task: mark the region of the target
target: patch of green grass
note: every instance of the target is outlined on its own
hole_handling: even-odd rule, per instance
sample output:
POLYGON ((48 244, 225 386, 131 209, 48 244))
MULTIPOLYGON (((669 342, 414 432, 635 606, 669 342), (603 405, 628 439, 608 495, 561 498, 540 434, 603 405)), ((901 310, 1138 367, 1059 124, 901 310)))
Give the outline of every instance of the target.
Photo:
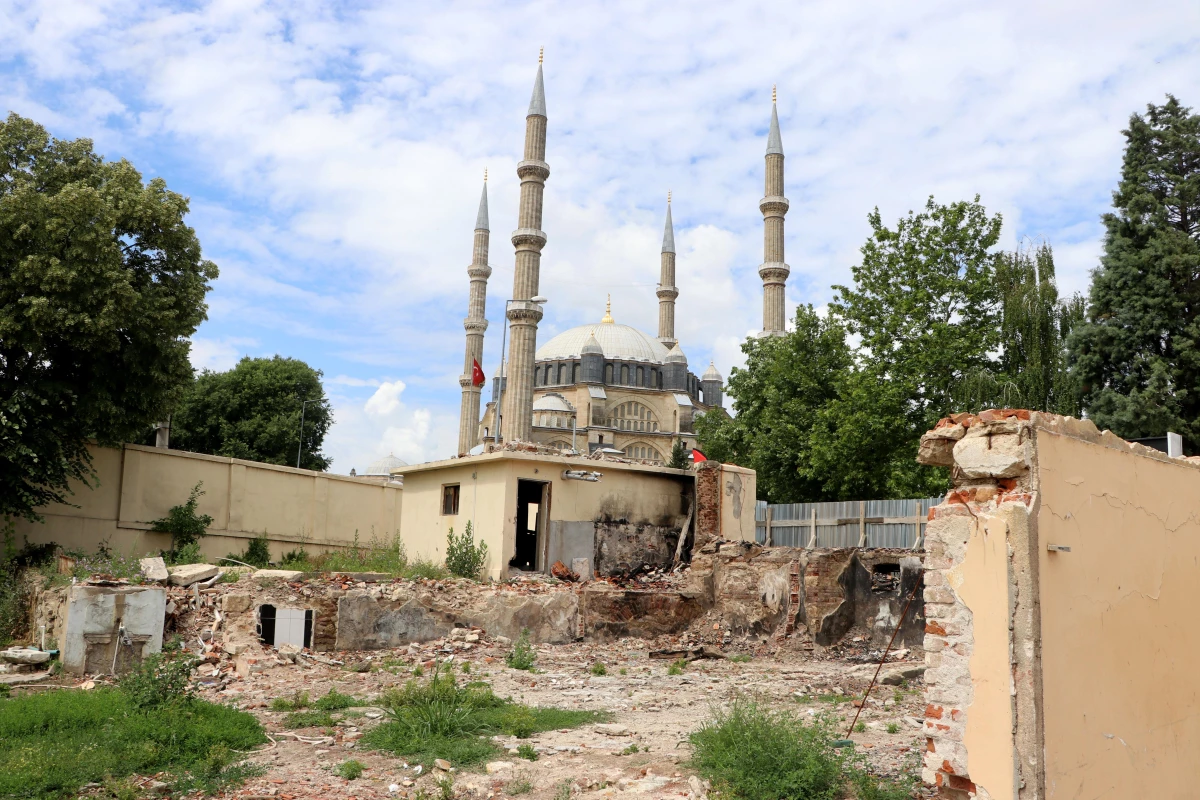
POLYGON ((682 675, 687 667, 688 663, 685 659, 679 659, 671 664, 668 668, 667 674, 673 676, 678 675, 682 675))
POLYGON ((813 720, 785 709, 772 709, 752 700, 738 699, 726 710, 717 710, 706 724, 689 738, 693 746, 692 766, 724 796, 746 800, 842 800, 851 790, 856 800, 902 800, 911 797, 916 785, 913 765, 909 765, 907 774, 899 780, 881 778, 871 773, 862 758, 850 749, 835 748, 833 744, 839 735, 832 718, 822 715, 813 720))
POLYGON ((849 695, 832 693, 819 695, 817 697, 818 700, 836 705, 842 703, 851 702, 854 698, 849 695))
POLYGON ((373 572, 411 579, 424 578, 438 580, 448 577, 449 573, 443 566, 427 559, 409 560, 398 533, 389 539, 377 537, 373 533, 367 544, 361 544, 357 530, 353 542, 349 548, 314 556, 302 548, 291 551, 284 556, 280 567, 308 572, 335 572, 340 573, 373 572))
POLYGON ((736 654, 729 657, 728 660, 733 663, 746 663, 752 661, 752 656, 745 654, 736 654))
POLYGON ((866 730, 866 726, 865 722, 858 722, 854 727, 854 731, 858 733, 864 733, 866 730))
POLYGON ((355 780, 360 777, 366 769, 366 765, 356 760, 349 760, 339 765, 335 771, 339 776, 347 780, 355 780))
POLYGON ((307 691, 297 691, 290 696, 274 698, 271 702, 269 707, 271 711, 282 712, 298 711, 307 708, 311 702, 307 691))
POLYGON ((336 689, 331 688, 327 694, 317 700, 312 704, 314 709, 325 711, 334 711, 352 707, 358 704, 358 700, 352 696, 339 693, 336 689))
POLYGON ((465 674, 469 674, 471 670, 471 666, 470 662, 463 661, 461 665, 461 672, 465 674))
POLYGON ((506 657, 506 662, 509 667, 517 670, 532 671, 536 660, 536 654, 531 644, 528 629, 522 629, 511 651, 506 657))
POLYGON ((419 664, 414 666, 412 670, 412 675, 415 677, 419 677, 423 676, 424 672, 423 666, 419 664))
POLYGON ((286 728, 293 729, 333 726, 334 722, 328 711, 308 710, 290 713, 285 719, 283 724, 286 728))
POLYGON ((577 726, 606 719, 608 715, 597 712, 528 707, 496 696, 486 684, 476 682, 463 686, 457 684, 451 671, 437 667, 426 681, 411 680, 403 689, 388 691, 378 702, 388 711, 389 719, 369 732, 362 740, 364 747, 389 751, 411 762, 428 766, 439 757, 459 766, 472 766, 492 757, 499 751, 489 737, 499 734, 527 737, 535 733, 577 726))
POLYGON ((622 755, 630 755, 637 754, 640 750, 638 744, 630 744, 619 753, 622 755))
POLYGON ((593 663, 590 669, 591 674, 595 676, 603 676, 607 675, 607 669, 604 663, 598 661, 593 663))
POLYGON ((619 674, 623 676, 628 674, 628 669, 623 667, 619 670, 619 674))
POLYGON ((231 753, 267 742, 259 723, 248 713, 186 697, 167 704, 139 708, 128 694, 120 689, 100 688, 91 691, 55 690, 18 697, 0 703, 0 798, 47 798, 74 797, 83 784, 167 771, 182 786, 234 785, 253 771, 231 753))
POLYGON ((900 729, 899 725, 894 722, 889 722, 886 727, 887 732, 890 734, 895 734, 899 733, 900 729))
POLYGON ((521 758, 532 762, 538 760, 539 756, 537 752, 533 746, 527 743, 523 743, 517 747, 517 755, 521 758))

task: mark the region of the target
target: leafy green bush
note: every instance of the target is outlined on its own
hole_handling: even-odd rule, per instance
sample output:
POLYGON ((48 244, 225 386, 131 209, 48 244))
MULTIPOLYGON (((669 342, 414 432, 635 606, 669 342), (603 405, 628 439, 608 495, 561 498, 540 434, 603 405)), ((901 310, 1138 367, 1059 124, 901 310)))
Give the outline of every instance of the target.
POLYGON ((161 652, 148 656, 132 671, 126 674, 119 682, 119 688, 128 698, 133 707, 140 710, 160 708, 191 700, 194 696, 191 684, 191 674, 199 662, 191 653, 175 651, 171 653, 161 652))
POLYGON ((249 541, 244 552, 240 554, 236 553, 229 553, 226 558, 232 561, 239 562, 262 569, 268 567, 270 563, 270 555, 269 540, 266 533, 262 533, 249 541))
POLYGON ((203 563, 203 558, 201 552, 199 542, 191 542, 177 548, 162 554, 162 555, 167 566, 174 566, 199 563, 203 563))
POLYGON ((358 778, 362 775, 366 768, 364 764, 356 760, 350 760, 343 763, 336 768, 336 771, 339 776, 347 780, 354 780, 358 778))
POLYGON ((517 755, 521 758, 532 762, 538 760, 539 756, 535 748, 531 745, 527 743, 521 743, 517 749, 517 755))
POLYGON ((207 533, 207 529, 213 522, 211 515, 197 514, 198 498, 206 493, 202 489, 203 482, 198 482, 192 489, 186 502, 172 507, 166 517, 152 521, 151 531, 170 533, 172 540, 170 553, 176 553, 182 547, 196 542, 207 533))
POLYGON ((510 668, 527 671, 532 670, 536 660, 536 654, 531 644, 528 629, 522 629, 514 645, 513 649, 506 657, 506 663, 510 668))
POLYGON ((678 659, 668 667, 667 674, 674 676, 683 674, 686 667, 687 667, 688 663, 686 659, 678 659))
POLYGON ((887 733, 892 734, 897 734, 900 729, 898 724, 894 722, 889 722, 886 727, 887 733))
POLYGON ((472 523, 468 521, 461 536, 456 536, 452 527, 448 532, 445 561, 446 569, 453 575, 464 578, 477 579, 487 557, 487 544, 481 541, 477 545, 474 541, 472 523))
POLYGON ((607 670, 605 664, 598 661, 593 663, 590 669, 591 674, 595 676, 603 676, 607 675, 607 670))

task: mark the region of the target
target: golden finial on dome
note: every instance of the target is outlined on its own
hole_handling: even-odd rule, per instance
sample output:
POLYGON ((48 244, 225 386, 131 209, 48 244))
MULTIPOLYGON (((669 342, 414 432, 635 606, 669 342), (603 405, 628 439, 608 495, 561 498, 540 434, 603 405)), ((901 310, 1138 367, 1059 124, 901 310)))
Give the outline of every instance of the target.
POLYGON ((776 85, 773 84, 772 91, 772 102, 775 103, 777 102, 777 90, 776 85))
POLYGON ((540 66, 543 62, 544 56, 544 46, 542 46, 539 50, 539 64, 540 66))
POLYGON ((606 305, 606 313, 600 322, 603 324, 611 324, 615 322, 611 314, 611 294, 609 293, 606 305))

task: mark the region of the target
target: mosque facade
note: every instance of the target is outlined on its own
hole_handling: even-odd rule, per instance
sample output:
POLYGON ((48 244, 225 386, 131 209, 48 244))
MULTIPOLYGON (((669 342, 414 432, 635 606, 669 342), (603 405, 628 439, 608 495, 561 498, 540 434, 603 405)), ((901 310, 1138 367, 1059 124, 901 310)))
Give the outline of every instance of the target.
MULTIPOLYGON (((524 157, 517 167, 521 190, 517 229, 512 234, 515 256, 513 297, 507 304, 509 354, 491 378, 491 398, 480 412, 484 378, 482 360, 490 238, 486 178, 475 229, 467 319, 458 450, 460 455, 507 441, 526 441, 584 454, 601 450, 652 463, 666 463, 677 440, 688 448, 695 446, 694 421, 705 413, 723 413, 723 378, 712 364, 697 378, 675 334, 676 256, 669 195, 660 260, 658 335, 615 322, 609 305, 601 321, 571 328, 537 347, 537 328, 545 299, 539 296, 540 255, 548 237, 541 229, 543 187, 551 171, 545 160, 547 119, 541 58, 526 121, 524 157)), ((764 261, 758 272, 763 282, 763 328, 760 335, 783 335, 786 316, 784 288, 790 271, 784 260, 784 219, 789 203, 783 195, 783 152, 774 95, 766 155, 765 193, 759 207, 764 219, 764 261)))

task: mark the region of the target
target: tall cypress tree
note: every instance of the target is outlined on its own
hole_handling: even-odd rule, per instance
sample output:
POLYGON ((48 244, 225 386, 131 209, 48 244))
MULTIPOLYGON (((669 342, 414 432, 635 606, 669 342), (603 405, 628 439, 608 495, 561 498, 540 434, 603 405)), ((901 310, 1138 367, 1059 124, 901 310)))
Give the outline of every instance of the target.
POLYGON ((1196 348, 1200 331, 1200 119, 1170 95, 1163 106, 1148 105, 1145 116, 1134 114, 1124 134, 1127 140, 1120 183, 1113 196, 1114 211, 1102 217, 1107 231, 1100 266, 1093 274, 1086 322, 1077 328, 1070 340, 1073 368, 1081 386, 1088 415, 1100 426, 1126 437, 1160 435, 1169 429, 1181 433, 1192 448, 1200 447, 1200 355, 1196 348))

